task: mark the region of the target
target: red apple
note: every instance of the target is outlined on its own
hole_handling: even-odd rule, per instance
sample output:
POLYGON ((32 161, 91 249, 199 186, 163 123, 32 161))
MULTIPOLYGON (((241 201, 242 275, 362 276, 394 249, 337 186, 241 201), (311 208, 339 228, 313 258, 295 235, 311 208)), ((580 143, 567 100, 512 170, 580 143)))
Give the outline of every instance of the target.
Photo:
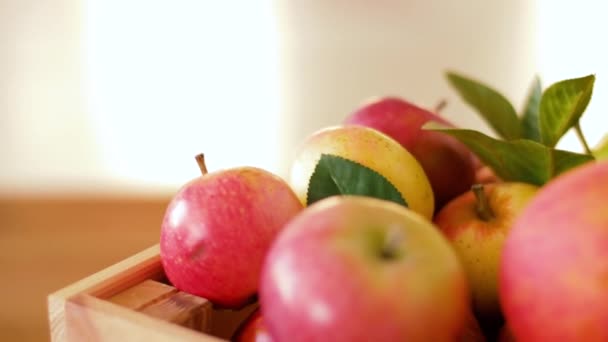
POLYGON ((266 328, 261 311, 257 309, 241 324, 231 339, 231 342, 271 342, 273 341, 266 328))
POLYGON ((306 342, 323 341, 454 341, 462 331, 469 303, 468 289, 464 272, 458 258, 448 242, 431 222, 413 211, 393 202, 362 196, 334 196, 317 202, 306 208, 289 223, 276 240, 267 256, 262 273, 260 289, 260 304, 268 330, 276 341, 306 342))
POLYGON ((505 243, 501 264, 500 283, 500 299, 509 327, 517 341, 608 341, 608 213, 605 209, 608 202, 608 161, 585 164, 560 175, 543 187, 516 221, 505 243))
POLYGON ((498 276, 501 250, 505 239, 514 220, 536 193, 538 187, 522 183, 496 183, 484 185, 475 185, 471 191, 461 195, 450 202, 437 214, 434 221, 444 234, 451 242, 462 261, 471 287, 475 312, 481 316, 498 318, 501 314, 498 295, 498 276))
POLYGON ((452 126, 446 120, 435 114, 406 101, 395 97, 386 97, 368 103, 349 115, 343 122, 349 125, 362 125, 376 129, 388 135, 397 141, 411 153, 420 163, 428 177, 435 196, 435 207, 438 211, 443 205, 456 196, 467 191, 473 183, 475 178, 475 171, 474 158, 466 146, 444 133, 425 130, 421 128, 424 124, 430 121, 435 121, 452 126))
POLYGON ((271 243, 287 221, 302 209, 300 201, 285 181, 270 172, 255 167, 239 167, 205 174, 184 185, 173 198, 167 208, 161 228, 160 247, 161 260, 167 277, 175 287, 188 293, 206 298, 219 306, 228 307, 238 307, 244 305, 257 291, 263 259, 271 243))

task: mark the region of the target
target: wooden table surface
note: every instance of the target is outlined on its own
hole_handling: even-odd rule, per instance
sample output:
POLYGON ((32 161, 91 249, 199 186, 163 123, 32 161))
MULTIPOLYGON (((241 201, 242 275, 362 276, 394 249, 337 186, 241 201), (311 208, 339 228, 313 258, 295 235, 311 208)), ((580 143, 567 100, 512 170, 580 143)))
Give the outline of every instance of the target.
POLYGON ((46 307, 46 295, 142 250, 158 242, 161 221, 169 198, 135 198, 50 197, 46 198, 0 198, 0 341, 49 341, 46 307))

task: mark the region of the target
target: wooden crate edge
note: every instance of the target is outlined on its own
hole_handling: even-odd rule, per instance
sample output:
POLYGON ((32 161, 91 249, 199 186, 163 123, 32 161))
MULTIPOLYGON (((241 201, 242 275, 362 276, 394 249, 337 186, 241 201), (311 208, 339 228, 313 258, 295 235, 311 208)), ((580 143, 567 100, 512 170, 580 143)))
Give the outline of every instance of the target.
POLYGON ((70 298, 83 294, 90 294, 104 298, 112 295, 133 285, 146 279, 157 279, 163 276, 163 272, 160 257, 160 251, 158 243, 140 252, 65 287, 51 294, 47 298, 47 307, 50 332, 52 341, 66 341, 66 325, 65 310, 67 302, 70 298))
POLYGON ((156 341, 191 342, 219 342, 224 340, 140 313, 86 294, 81 294, 68 300, 66 304, 66 322, 65 341, 109 341, 122 340, 151 342, 156 341))

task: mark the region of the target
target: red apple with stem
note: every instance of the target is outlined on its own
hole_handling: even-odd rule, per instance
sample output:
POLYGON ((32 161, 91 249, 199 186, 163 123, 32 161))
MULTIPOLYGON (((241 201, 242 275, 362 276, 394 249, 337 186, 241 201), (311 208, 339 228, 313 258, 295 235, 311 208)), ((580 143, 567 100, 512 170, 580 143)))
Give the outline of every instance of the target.
POLYGON ((500 266, 500 299, 509 328, 517 341, 608 341, 608 213, 605 209, 608 202, 608 161, 586 163, 558 176, 545 185, 517 219, 505 243, 500 266))
POLYGON ((168 206, 161 226, 160 247, 161 261, 168 279, 177 288, 188 293, 206 298, 220 307, 235 308, 247 304, 257 292, 261 267, 264 257, 272 242, 284 225, 303 208, 296 195, 284 180, 265 170, 253 167, 238 167, 208 173, 202 156, 198 155, 197 159, 203 175, 184 185, 173 198, 168 206))
POLYGON ((272 246, 264 264, 259 294, 261 308, 268 330, 276 341, 306 342, 323 341, 453 341, 462 333, 469 304, 468 289, 464 272, 456 254, 447 241, 430 221, 413 211, 393 202, 362 196, 334 196, 315 202, 290 221, 272 246))
POLYGON ((397 141, 413 155, 421 165, 430 181, 435 200, 435 207, 437 211, 447 202, 458 195, 467 191, 475 180, 475 172, 474 157, 465 145, 444 133, 421 129, 423 125, 430 121, 434 121, 451 126, 451 124, 438 115, 397 97, 385 97, 370 102, 362 106, 345 118, 344 123, 348 125, 360 125, 376 129, 386 134, 397 141))
POLYGON ((478 184, 474 185, 471 190, 449 202, 436 216, 434 221, 454 247, 463 263, 471 287, 474 307, 476 313, 484 318, 501 316, 498 294, 498 277, 500 257, 505 239, 515 219, 537 192, 538 187, 529 184, 512 182, 504 182, 484 185, 478 184))

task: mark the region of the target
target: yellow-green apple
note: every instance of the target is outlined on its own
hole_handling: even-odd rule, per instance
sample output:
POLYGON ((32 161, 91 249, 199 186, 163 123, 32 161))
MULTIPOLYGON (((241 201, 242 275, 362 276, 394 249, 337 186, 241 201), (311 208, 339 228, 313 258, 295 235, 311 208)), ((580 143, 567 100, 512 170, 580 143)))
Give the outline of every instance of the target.
POLYGON ((397 141, 411 153, 420 163, 429 178, 435 197, 435 208, 438 210, 451 199, 462 193, 466 192, 474 182, 475 170, 471 153, 466 146, 455 139, 443 133, 422 129, 423 125, 430 121, 434 121, 451 126, 445 119, 436 114, 397 97, 384 97, 368 102, 346 117, 344 123, 350 125, 362 125, 376 129, 390 136, 397 141))
POLYGON ((470 301, 466 277, 460 261, 447 240, 429 220, 409 209, 393 202, 365 196, 333 196, 321 200, 307 207, 289 223, 272 245, 263 266, 259 296, 261 309, 269 332, 276 341, 306 342, 323 341, 454 341, 462 331, 470 301))
POLYGON ((323 154, 335 155, 363 165, 375 171, 386 178, 399 192, 407 203, 409 208, 429 219, 433 216, 434 208, 433 193, 428 179, 418 161, 404 148, 396 141, 388 136, 374 129, 361 126, 335 126, 321 129, 310 135, 300 147, 292 164, 289 179, 290 184, 302 202, 306 204, 310 180, 317 164, 323 154))
POLYGON ((219 306, 230 308, 243 306, 256 294, 263 259, 271 243, 285 224, 304 208, 285 180, 268 171, 253 167, 239 167, 207 173, 200 155, 199 161, 203 175, 185 184, 174 196, 167 208, 162 222, 160 241, 160 254, 165 273, 172 284, 180 290, 206 298, 219 306))
POLYGON ((605 207, 608 202, 608 161, 588 163, 570 170, 547 183, 518 218, 505 242, 501 263, 500 282, 500 297, 503 310, 510 329, 517 341, 608 341, 608 212, 605 207))
POLYGON ((539 188, 530 184, 511 182, 482 185, 477 184, 469 191, 452 200, 436 214, 434 221, 452 244, 462 261, 471 287, 474 310, 477 314, 487 317, 500 317, 500 308, 498 294, 498 276, 501 251, 506 237, 514 220, 533 197, 539 188))
POLYGON ((231 338, 230 342, 272 342, 273 340, 266 328, 263 317, 261 314, 261 310, 258 308, 248 317, 244 320, 235 332, 231 338))

